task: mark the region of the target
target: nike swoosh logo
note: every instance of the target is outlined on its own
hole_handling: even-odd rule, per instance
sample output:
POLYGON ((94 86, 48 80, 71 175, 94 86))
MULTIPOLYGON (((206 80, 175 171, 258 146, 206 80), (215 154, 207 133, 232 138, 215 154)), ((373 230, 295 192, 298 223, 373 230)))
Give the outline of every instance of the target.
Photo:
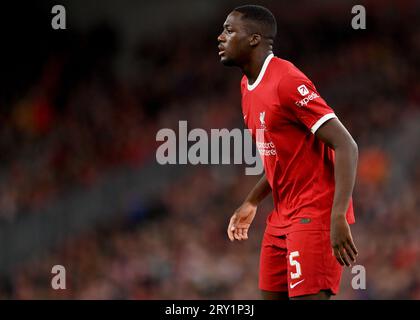
POLYGON ((305 279, 303 279, 295 283, 294 284, 290 283, 290 288, 292 289, 298 285, 298 284, 302 283, 305 279))

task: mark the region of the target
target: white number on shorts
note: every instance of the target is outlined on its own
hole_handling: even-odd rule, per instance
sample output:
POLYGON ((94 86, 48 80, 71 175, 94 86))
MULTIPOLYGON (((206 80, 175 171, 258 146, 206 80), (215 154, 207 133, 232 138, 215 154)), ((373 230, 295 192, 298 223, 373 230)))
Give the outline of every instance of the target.
POLYGON ((296 257, 299 257, 299 252, 297 251, 293 251, 295 252, 291 252, 289 256, 289 260, 290 266, 295 266, 296 268, 296 272, 291 272, 291 279, 298 279, 301 275, 301 266, 299 262, 293 259, 296 257))

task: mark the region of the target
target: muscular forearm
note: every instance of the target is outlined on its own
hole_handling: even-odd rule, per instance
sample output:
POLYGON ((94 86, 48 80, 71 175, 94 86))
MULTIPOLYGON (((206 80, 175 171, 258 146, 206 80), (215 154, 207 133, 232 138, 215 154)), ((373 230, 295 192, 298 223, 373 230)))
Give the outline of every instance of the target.
POLYGON ((335 176, 335 190, 332 211, 332 217, 344 216, 348 208, 352 194, 355 181, 358 157, 358 149, 356 144, 353 139, 350 139, 335 147, 335 170, 334 168, 335 176))
POLYGON ((245 200, 245 202, 248 202, 256 206, 271 192, 271 188, 266 178, 265 173, 262 177, 251 191, 245 200))

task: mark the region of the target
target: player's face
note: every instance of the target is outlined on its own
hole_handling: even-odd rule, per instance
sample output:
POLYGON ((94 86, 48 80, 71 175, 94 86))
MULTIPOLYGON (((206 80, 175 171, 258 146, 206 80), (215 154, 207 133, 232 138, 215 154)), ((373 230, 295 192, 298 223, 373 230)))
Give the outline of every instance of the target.
POLYGON ((223 32, 218 36, 220 61, 225 65, 230 66, 240 66, 248 57, 250 48, 249 43, 249 36, 246 30, 244 23, 241 18, 241 13, 233 11, 233 12, 229 14, 223 26, 223 32))

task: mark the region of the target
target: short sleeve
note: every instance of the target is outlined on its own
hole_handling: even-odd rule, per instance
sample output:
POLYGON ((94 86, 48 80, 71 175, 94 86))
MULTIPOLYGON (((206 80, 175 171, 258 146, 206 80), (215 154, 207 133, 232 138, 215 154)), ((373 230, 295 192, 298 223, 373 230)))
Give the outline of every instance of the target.
POLYGON ((306 127, 314 134, 324 123, 333 118, 337 118, 332 108, 328 106, 324 99, 320 95, 313 84, 304 74, 295 72, 297 74, 290 74, 284 77, 282 82, 280 82, 278 90, 280 99, 281 108, 287 108, 290 114, 306 127))

